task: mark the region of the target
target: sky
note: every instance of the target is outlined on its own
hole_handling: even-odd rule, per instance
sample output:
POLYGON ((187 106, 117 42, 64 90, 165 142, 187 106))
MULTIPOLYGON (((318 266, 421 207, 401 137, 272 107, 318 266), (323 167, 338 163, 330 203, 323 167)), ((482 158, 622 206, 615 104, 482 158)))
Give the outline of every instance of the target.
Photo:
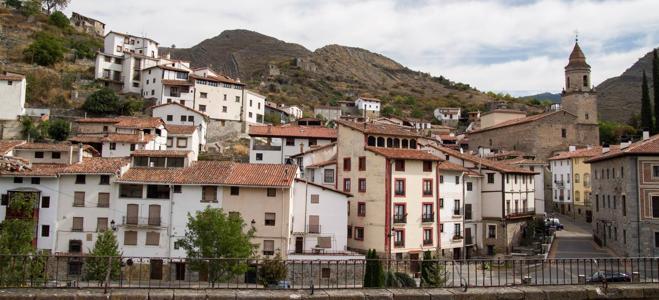
POLYGON ((106 29, 150 37, 164 46, 191 47, 228 29, 249 29, 288 42, 297 43, 311 50, 330 44, 358 47, 382 54, 412 69, 472 85, 480 90, 508 93, 517 96, 546 92, 560 92, 563 86, 563 70, 578 33, 579 42, 592 68, 592 78, 595 86, 610 77, 619 75, 659 43, 659 0, 541 0, 501 0, 497 1, 455 0, 256 0, 73 0, 65 12, 74 11, 105 22, 106 29))

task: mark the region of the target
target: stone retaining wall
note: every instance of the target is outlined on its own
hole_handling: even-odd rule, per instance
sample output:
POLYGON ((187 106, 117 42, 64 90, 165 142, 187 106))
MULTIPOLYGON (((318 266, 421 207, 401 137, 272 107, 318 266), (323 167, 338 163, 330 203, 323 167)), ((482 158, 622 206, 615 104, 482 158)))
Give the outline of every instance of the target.
POLYGON ((0 299, 51 299, 55 300, 66 299, 136 299, 161 299, 165 300, 172 299, 339 299, 343 300, 354 299, 394 299, 398 300, 435 299, 457 300, 462 299, 468 300, 491 299, 544 299, 567 299, 571 300, 588 299, 657 299, 659 295, 659 284, 627 284, 623 285, 609 285, 608 289, 593 285, 573 286, 515 287, 497 288, 471 288, 466 291, 455 289, 357 289, 315 290, 312 294, 311 290, 223 290, 219 289, 199 290, 144 289, 136 290, 123 289, 110 291, 105 295, 102 289, 89 290, 51 289, 12 289, 0 290, 0 299))

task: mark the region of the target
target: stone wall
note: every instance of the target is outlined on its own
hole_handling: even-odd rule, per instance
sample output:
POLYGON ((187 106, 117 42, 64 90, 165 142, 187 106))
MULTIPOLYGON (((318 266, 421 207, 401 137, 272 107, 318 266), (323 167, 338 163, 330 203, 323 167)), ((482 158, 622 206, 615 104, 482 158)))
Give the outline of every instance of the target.
POLYGON ((218 143, 222 144, 223 141, 237 139, 244 135, 246 123, 245 122, 233 121, 217 120, 213 119, 208 123, 207 132, 207 143, 209 146, 214 143, 218 143))

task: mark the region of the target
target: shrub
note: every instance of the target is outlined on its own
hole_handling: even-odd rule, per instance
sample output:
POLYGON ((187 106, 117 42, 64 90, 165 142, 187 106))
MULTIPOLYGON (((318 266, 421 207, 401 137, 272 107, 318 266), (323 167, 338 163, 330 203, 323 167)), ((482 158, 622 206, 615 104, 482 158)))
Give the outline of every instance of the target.
POLYGON ((69 20, 64 13, 60 12, 61 11, 57 11, 55 12, 49 16, 49 23, 59 28, 63 29, 68 27, 70 23, 69 20))
POLYGON ((273 259, 269 258, 264 259, 261 266, 259 270, 259 279, 260 283, 267 287, 270 284, 276 284, 280 281, 285 280, 287 277, 288 272, 287 267, 281 256, 278 251, 273 259))
POLYGON ((133 115, 137 113, 142 111, 144 106, 144 101, 139 99, 129 99, 122 101, 120 104, 120 109, 119 114, 124 115, 133 115))
POLYGON ((100 41, 96 39, 83 36, 76 36, 70 40, 69 45, 74 52, 76 58, 81 58, 94 59, 96 56, 96 51, 103 47, 100 41))
POLYGON ((100 114, 111 114, 115 113, 120 110, 121 104, 118 97, 115 92, 107 88, 103 88, 89 95, 83 105, 83 109, 91 113, 100 114))
POLYGON ((384 287, 385 282, 385 278, 383 268, 376 251, 373 249, 368 251, 366 258, 366 262, 363 287, 384 287))
POLYGON ((8 7, 13 7, 11 8, 19 9, 22 5, 22 1, 20 0, 6 0, 5 3, 8 7))
POLYGON ((116 238, 113 231, 109 230, 105 230, 98 237, 93 249, 90 250, 90 256, 86 261, 85 276, 87 280, 95 280, 99 282, 100 285, 105 280, 109 270, 110 279, 114 279, 119 278, 121 270, 121 259, 116 238))
POLYGON ((19 9, 22 14, 26 16, 32 16, 38 14, 41 10, 41 2, 38 0, 29 0, 23 2, 19 9))
POLYGON ((70 133, 70 127, 69 123, 64 120, 60 119, 58 119, 51 122, 49 127, 48 130, 48 135, 53 139, 59 141, 65 141, 68 137, 70 133))
POLYGON ((25 58, 32 63, 36 63, 43 66, 50 66, 62 60, 66 50, 61 40, 53 35, 43 32, 39 32, 34 41, 24 52, 25 58))

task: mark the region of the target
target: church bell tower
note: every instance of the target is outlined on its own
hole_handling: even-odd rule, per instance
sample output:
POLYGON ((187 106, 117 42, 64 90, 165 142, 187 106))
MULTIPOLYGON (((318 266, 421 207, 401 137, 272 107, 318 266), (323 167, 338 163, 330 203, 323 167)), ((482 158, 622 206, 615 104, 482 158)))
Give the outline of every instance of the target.
POLYGON ((597 115, 597 99, 596 94, 591 85, 591 67, 587 64, 585 56, 578 43, 578 38, 570 55, 568 64, 565 68, 565 85, 561 97, 561 108, 577 116, 577 122, 580 124, 597 124, 598 120, 597 115))

